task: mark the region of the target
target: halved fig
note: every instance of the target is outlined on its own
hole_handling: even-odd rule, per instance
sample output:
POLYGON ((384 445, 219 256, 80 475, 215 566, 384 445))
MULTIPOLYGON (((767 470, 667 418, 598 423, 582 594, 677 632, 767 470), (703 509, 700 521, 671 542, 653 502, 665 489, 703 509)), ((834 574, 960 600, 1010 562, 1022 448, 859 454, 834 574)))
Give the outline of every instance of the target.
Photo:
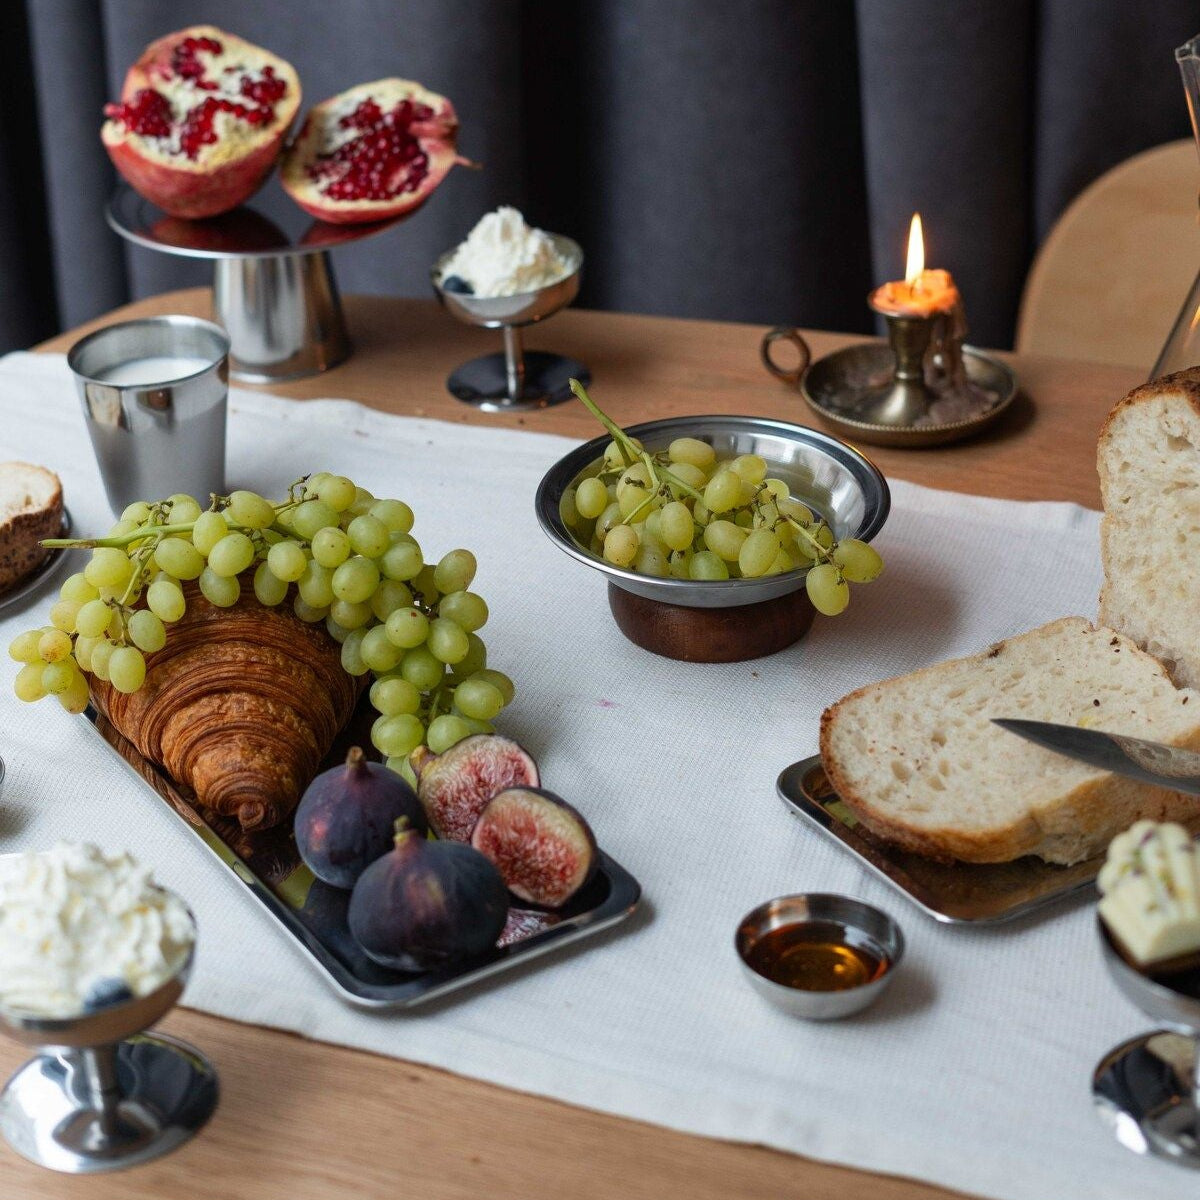
POLYGON ((540 788, 512 787, 497 794, 483 810, 471 835, 471 845, 496 865, 509 891, 520 899, 549 908, 560 908, 589 881, 598 861, 595 837, 582 815, 554 793, 540 788))
POLYGON ((532 757, 516 741, 493 734, 479 734, 467 738, 437 756, 423 746, 412 753, 410 762, 418 778, 417 795, 437 837, 467 843, 481 813, 493 796, 506 788, 521 785, 536 787, 540 781, 538 769, 532 757))
POLYGON ((500 947, 505 947, 533 937, 558 924, 562 918, 553 913, 509 907, 505 925, 496 943, 500 947))

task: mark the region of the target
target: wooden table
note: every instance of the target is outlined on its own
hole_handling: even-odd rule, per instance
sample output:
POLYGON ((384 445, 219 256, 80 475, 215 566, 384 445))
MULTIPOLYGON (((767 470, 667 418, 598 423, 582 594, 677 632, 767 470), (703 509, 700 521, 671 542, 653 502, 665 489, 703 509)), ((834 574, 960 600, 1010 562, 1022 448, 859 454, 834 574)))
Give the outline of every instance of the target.
MULTIPOLYGON (((176 1011, 162 1027, 201 1046, 221 1073, 222 1103, 208 1130, 183 1150, 154 1164, 109 1176, 67 1178, 34 1168, 0 1145, 0 1196, 5 1200, 86 1197, 90 1200, 366 1200, 420 1197, 424 1200, 585 1200, 596 1197, 660 1200, 853 1200, 930 1200, 952 1194, 926 1185, 829 1166, 766 1149, 693 1137, 540 1099, 435 1070, 186 1011, 176 1011)), ((759 327, 567 310, 527 338, 532 348, 552 348, 588 363, 600 403, 619 423, 698 412, 762 415, 812 424, 800 396, 772 380, 758 363, 759 327)), ((947 489, 1013 498, 1067 500, 1099 507, 1094 461, 1095 436, 1110 406, 1139 380, 1130 369, 1016 357, 1023 395, 990 434, 959 446, 923 451, 866 449, 887 475, 947 489)), ((345 307, 356 353, 347 363, 323 376, 270 389, 294 398, 347 397, 388 412, 529 428, 581 437, 595 436, 595 422, 576 404, 524 415, 487 416, 461 405, 445 392, 444 378, 461 360, 497 349, 499 339, 459 325, 429 302, 348 296, 345 307)), ((83 331, 117 319, 167 312, 208 314, 208 291, 192 289, 136 303, 38 348, 63 352, 83 331)), ((15 1044, 0 1040, 0 1079, 8 1076, 26 1056, 15 1044)), ((818 356, 855 339, 813 333, 812 349, 818 356)))

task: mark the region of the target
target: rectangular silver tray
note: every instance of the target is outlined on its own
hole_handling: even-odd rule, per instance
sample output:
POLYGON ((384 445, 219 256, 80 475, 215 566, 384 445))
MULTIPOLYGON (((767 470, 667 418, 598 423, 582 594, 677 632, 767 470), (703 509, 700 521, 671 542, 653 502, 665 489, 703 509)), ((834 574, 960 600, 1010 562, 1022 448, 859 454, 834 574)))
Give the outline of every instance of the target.
MULTIPOLYGON (((425 973, 406 973, 381 967, 369 960, 352 939, 345 920, 350 893, 317 881, 299 859, 290 821, 272 830, 247 835, 234 819, 219 817, 196 804, 193 794, 148 760, 101 715, 90 706, 85 715, 98 734, 145 785, 176 814, 268 911, 322 973, 335 990, 354 1004, 380 1010, 404 1009, 426 1003, 566 945, 598 934, 632 915, 642 893, 637 879, 601 850, 595 876, 564 910, 544 917, 556 922, 483 956, 425 973)), ((331 752, 325 766, 344 760, 348 738, 344 734, 331 752)))
POLYGON ((841 845, 930 916, 943 923, 980 925, 1005 922, 1061 901, 1092 886, 1105 858, 1101 855, 1070 866, 1052 864, 1031 856, 1000 864, 941 863, 907 852, 874 837, 853 815, 830 785, 818 755, 790 765, 780 774, 776 788, 787 809, 841 845))

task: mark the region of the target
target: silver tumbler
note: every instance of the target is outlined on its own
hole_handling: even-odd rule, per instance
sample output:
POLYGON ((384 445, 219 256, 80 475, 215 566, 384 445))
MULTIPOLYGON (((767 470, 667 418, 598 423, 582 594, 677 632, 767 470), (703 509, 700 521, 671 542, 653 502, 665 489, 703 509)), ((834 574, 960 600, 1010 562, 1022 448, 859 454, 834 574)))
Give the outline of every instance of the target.
POLYGON ((135 500, 156 500, 178 493, 191 494, 205 506, 210 492, 224 492, 229 337, 220 326, 191 316, 169 315, 128 321, 103 328, 77 341, 67 356, 83 403, 84 415, 110 505, 117 514, 135 500))

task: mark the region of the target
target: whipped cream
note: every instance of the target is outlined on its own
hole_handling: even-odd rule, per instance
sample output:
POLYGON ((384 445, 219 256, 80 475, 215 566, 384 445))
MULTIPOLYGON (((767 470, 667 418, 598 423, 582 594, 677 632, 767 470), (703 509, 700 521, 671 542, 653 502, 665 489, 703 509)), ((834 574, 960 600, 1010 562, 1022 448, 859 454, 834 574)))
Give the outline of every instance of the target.
POLYGON ((558 251, 551 237, 543 231, 527 225, 521 213, 513 207, 503 206, 483 216, 443 268, 441 279, 444 288, 446 280, 455 276, 469 285, 472 293, 479 298, 504 297, 536 291, 570 274, 570 265, 558 251))
POLYGON ((0 1008, 49 1017, 72 1017, 106 1003, 151 992, 178 973, 196 937, 191 915, 179 897, 153 884, 149 868, 138 865, 127 853, 108 857, 94 845, 61 843, 44 852, 30 852, 0 859, 0 1008))

